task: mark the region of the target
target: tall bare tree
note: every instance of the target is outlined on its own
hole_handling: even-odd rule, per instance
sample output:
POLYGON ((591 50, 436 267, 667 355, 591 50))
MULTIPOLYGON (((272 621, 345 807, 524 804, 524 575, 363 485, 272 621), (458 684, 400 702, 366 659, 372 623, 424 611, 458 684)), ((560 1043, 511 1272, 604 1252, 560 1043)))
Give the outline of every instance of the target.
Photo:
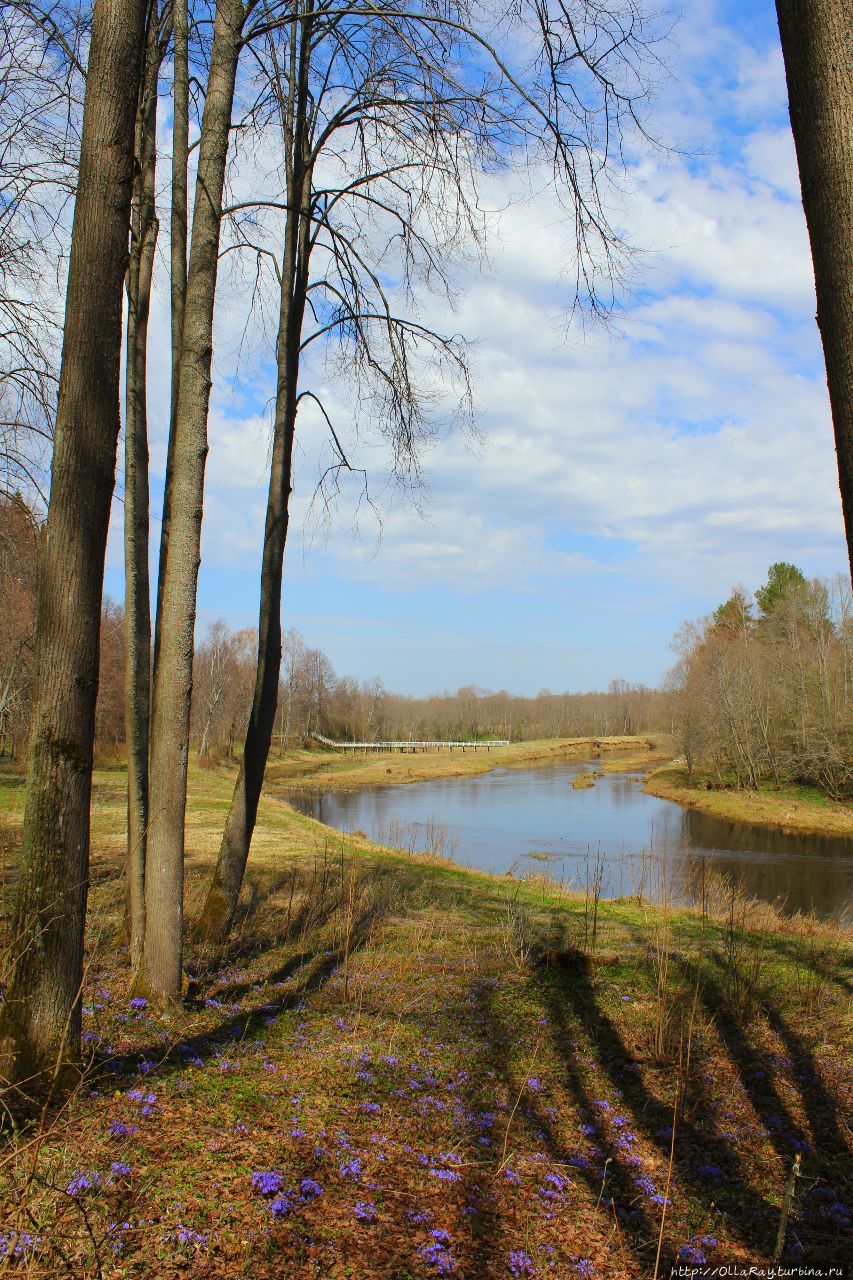
MULTIPOLYGON (((298 388, 303 355, 314 344, 332 345, 353 381, 352 393, 390 445, 398 477, 417 476, 421 447, 432 434, 436 386, 442 387, 441 411, 447 414, 454 380, 469 403, 464 342, 423 322, 411 302, 416 283, 451 294, 450 264, 480 236, 477 176, 519 154, 548 164, 573 217, 577 301, 594 309, 605 306, 620 270, 626 247, 606 216, 604 189, 609 146, 618 144, 645 88, 647 32, 637 7, 523 4, 501 14, 501 50, 492 43, 494 13, 466 4, 353 4, 342 10, 335 0, 301 0, 281 17, 270 11, 247 34, 268 87, 256 110, 262 123, 267 100, 277 114, 284 151, 281 194, 231 208, 254 253, 261 252, 257 210, 277 209, 283 220, 283 249, 276 265, 280 297, 273 447, 262 566, 257 677, 242 762, 201 924, 203 934, 220 938, 230 926, 244 874, 274 725, 281 659, 281 583, 292 480, 292 456, 298 404, 313 392, 298 388), (521 62, 513 50, 513 38, 528 50, 521 62)), ((351 466, 339 435, 322 405, 336 453, 326 479, 351 466)))
POLYGON ((125 726, 127 749, 128 858, 127 863, 126 922, 132 966, 139 966, 144 939, 144 884, 148 815, 148 766, 150 703, 151 635, 149 570, 149 509, 147 395, 148 331, 155 250, 159 228, 155 203, 157 103, 160 67, 165 50, 156 0, 149 0, 143 71, 141 75, 135 139, 136 164, 131 216, 131 246, 127 277, 126 400, 125 427, 125 726))
POLYGON ((211 373, 213 316, 219 251, 223 193, 237 68, 246 13, 240 0, 217 0, 200 142, 190 249, 181 333, 181 355, 176 379, 177 401, 172 417, 167 486, 169 498, 168 530, 162 541, 151 722, 150 789, 156 801, 150 805, 145 886, 145 943, 138 985, 164 1007, 180 999, 182 976, 184 833, 195 622, 211 373))
POLYGON ((0 1020, 3 1074, 18 1081, 78 1059, 84 924, 88 885, 89 811, 104 558, 119 426, 119 370, 123 279, 127 265, 135 122, 145 14, 144 0, 96 0, 93 16, 68 283, 48 523, 38 589, 35 716, 24 817, 22 859, 14 913, 12 971, 0 1020))
POLYGON ((853 580, 853 11, 848 0, 776 0, 788 90, 790 114, 815 275, 818 324, 823 345, 834 430, 850 569, 853 580))

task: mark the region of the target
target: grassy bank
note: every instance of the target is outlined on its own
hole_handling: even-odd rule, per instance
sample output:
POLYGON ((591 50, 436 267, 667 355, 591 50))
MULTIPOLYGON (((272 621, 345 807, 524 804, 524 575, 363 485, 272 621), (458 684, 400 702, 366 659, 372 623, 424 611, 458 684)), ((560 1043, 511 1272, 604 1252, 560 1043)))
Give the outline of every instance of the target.
POLYGON ((655 739, 633 736, 614 736, 601 738, 546 739, 513 743, 505 747, 433 751, 412 753, 375 753, 352 755, 341 752, 296 750, 273 755, 267 770, 267 783, 271 788, 288 791, 323 789, 340 789, 479 775, 498 767, 509 767, 563 760, 582 759, 617 753, 619 759, 649 759, 655 739))
MULTIPOLYGON (((785 1180, 795 1153, 804 1163, 788 1234, 791 1256, 825 1264, 846 1257, 846 1106, 850 1085, 844 1021, 851 954, 837 932, 810 922, 786 923, 709 885, 706 914, 568 896, 546 881, 488 877, 433 858, 411 857, 330 831, 265 796, 236 935, 220 952, 190 949, 191 998, 183 1015, 164 1021, 129 997, 126 957, 114 944, 121 910, 122 776, 96 775, 93 874, 85 999, 88 1072, 68 1104, 15 1137, 4 1114, 0 1155, 0 1239, 18 1252, 13 1274, 88 1277, 308 1278, 505 1280, 509 1277, 652 1277, 660 1240, 662 1276, 677 1257, 754 1262, 772 1253, 785 1180)), ((192 772, 188 835, 188 914, 194 917, 214 854, 233 778, 225 770, 192 772)), ((20 789, 0 784, 2 834, 12 861, 19 833, 20 789)))
POLYGON ((791 785, 775 788, 769 783, 758 791, 738 790, 733 787, 721 788, 710 774, 695 770, 689 781, 684 767, 671 763, 651 770, 645 781, 645 790, 655 795, 724 819, 781 828, 787 831, 816 833, 853 837, 853 806, 833 802, 827 796, 816 789, 791 785))

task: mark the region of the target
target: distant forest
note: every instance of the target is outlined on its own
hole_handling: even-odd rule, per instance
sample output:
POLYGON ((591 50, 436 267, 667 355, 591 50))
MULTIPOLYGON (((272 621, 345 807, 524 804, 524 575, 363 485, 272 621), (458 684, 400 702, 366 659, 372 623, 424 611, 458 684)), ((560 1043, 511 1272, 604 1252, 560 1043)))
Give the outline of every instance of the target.
MULTIPOLYGON (((683 626, 673 645, 680 658, 657 690, 622 679, 611 680, 606 691, 555 693, 544 689, 532 698, 470 686, 418 698, 388 691, 380 678, 362 682, 336 672, 328 656, 292 629, 285 633, 273 743, 280 749, 310 746, 313 732, 348 741, 505 738, 514 739, 670 733, 691 772, 699 765, 720 782, 749 787, 794 780, 813 784, 837 799, 853 792, 853 729, 849 711, 853 674, 853 616, 847 579, 809 580, 795 566, 779 562, 753 596, 740 587, 706 619, 683 626)), ((40 526, 21 498, 0 498, 0 584, 5 605, 0 622, 0 752, 22 758, 28 740, 33 690, 32 658, 40 526)), ((258 644, 256 629, 232 630, 222 621, 214 623, 194 653, 191 746, 197 760, 228 760, 240 753, 252 704, 258 644)), ((100 682, 96 713, 96 743, 100 757, 124 755, 125 628, 123 607, 107 599, 102 616, 100 682)))
MULTIPOLYGON (((274 743, 282 749, 309 745, 312 731, 351 741, 420 738, 440 739, 498 737, 515 739, 640 733, 671 730, 671 694, 621 680, 612 680, 606 692, 554 693, 544 690, 532 698, 470 686, 417 699, 388 691, 380 678, 364 682, 336 673, 327 655, 292 629, 285 633, 274 743)), ((33 694, 33 652, 39 525, 21 498, 0 498, 0 579, 6 607, 0 620, 0 752, 23 758, 28 738, 33 694)), ((236 631, 217 621, 196 649, 193 680, 192 744, 197 759, 229 759, 242 747, 252 700, 257 654, 257 632, 253 627, 236 631)), ((96 713, 96 745, 99 756, 123 754, 125 739, 124 690, 125 663, 123 607, 107 599, 103 607, 99 690, 96 713)))

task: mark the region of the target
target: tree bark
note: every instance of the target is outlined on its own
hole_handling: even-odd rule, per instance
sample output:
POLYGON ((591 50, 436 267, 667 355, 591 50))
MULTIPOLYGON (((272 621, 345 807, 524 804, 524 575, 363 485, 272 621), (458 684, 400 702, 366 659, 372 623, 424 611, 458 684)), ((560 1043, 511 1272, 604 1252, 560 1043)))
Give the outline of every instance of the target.
POLYGON ((147 408, 147 343, 154 256, 158 227, 155 202, 157 95, 160 61, 156 5, 149 9, 145 61, 137 122, 137 172, 131 222, 131 252, 127 280, 128 307, 126 373, 125 472, 125 717, 127 753, 128 856, 126 878, 126 928, 132 965, 135 970, 141 959, 144 936, 144 888, 148 811, 148 761, 150 705, 151 633, 149 570, 149 514, 147 408))
POLYGON ((150 807, 146 891, 146 926, 143 964, 138 985, 164 1007, 180 999, 182 972, 184 832, 197 580, 199 567, 204 478, 207 449, 207 419, 211 381, 212 331, 224 179, 244 9, 239 0, 218 0, 201 137, 180 359, 171 478, 171 515, 161 579, 153 689, 150 777, 151 794, 157 799, 150 807))
POLYGON ((823 344, 834 430, 850 570, 853 578, 853 15, 848 0, 777 0, 777 11, 788 87, 790 115, 797 155, 804 207, 813 257, 817 302, 817 320, 823 344))
POLYGON ((173 78, 173 114, 170 246, 171 331, 171 381, 170 422, 162 515, 157 597, 157 609, 159 614, 171 516, 171 490, 175 441, 175 425, 178 401, 178 389, 187 280, 189 118, 189 65, 187 0, 173 0, 172 12, 174 69, 173 78))
POLYGON ((297 393, 302 327, 307 292, 311 239, 310 206, 311 172, 306 162, 309 152, 307 75, 310 56, 311 15, 292 34, 292 66, 299 65, 298 77, 291 76, 289 99, 281 105, 285 137, 288 201, 282 263, 279 325, 277 339, 277 380, 273 445, 262 561, 256 677, 243 754, 215 868, 199 924, 199 935, 209 940, 222 940, 230 928, 243 882, 276 716, 282 652, 281 609, 283 562, 289 519, 289 501, 292 488, 292 454, 298 405, 297 393))
POLYGON ((36 657, 37 690, 24 817, 21 869, 14 913, 12 973, 0 1022, 0 1066, 6 1076, 17 1081, 79 1061, 83 946, 88 881, 89 813, 104 559, 119 428, 119 374, 123 284, 127 263, 135 120, 145 19, 145 0, 96 0, 93 17, 68 283, 48 522, 39 583, 36 657))

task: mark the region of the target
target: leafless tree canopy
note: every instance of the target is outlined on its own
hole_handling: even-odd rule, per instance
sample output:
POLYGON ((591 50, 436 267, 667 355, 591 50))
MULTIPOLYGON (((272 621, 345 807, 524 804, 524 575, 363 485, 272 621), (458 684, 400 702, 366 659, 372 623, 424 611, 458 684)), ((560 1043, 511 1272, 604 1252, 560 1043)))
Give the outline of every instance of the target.
POLYGON ((42 9, 38 4, 6 3, 0 9, 0 488, 9 493, 19 488, 44 498, 46 473, 49 466, 56 390, 61 296, 79 140, 81 78, 80 47, 85 37, 85 22, 77 9, 60 5, 42 9))

